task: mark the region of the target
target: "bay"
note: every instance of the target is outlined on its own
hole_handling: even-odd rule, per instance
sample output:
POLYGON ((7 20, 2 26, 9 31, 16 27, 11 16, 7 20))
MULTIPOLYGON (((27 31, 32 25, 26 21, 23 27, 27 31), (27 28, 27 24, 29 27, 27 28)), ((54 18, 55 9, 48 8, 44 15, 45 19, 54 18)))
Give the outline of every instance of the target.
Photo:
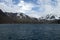
POLYGON ((60 24, 0 24, 0 40, 60 40, 60 24))

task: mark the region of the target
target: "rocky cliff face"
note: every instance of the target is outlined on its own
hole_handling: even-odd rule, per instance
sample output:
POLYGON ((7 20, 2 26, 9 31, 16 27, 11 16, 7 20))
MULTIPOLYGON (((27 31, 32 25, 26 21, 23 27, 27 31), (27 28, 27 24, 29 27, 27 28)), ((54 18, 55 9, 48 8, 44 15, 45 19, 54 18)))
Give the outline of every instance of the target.
POLYGON ((14 23, 14 20, 11 18, 1 10, 0 11, 0 23, 14 23))

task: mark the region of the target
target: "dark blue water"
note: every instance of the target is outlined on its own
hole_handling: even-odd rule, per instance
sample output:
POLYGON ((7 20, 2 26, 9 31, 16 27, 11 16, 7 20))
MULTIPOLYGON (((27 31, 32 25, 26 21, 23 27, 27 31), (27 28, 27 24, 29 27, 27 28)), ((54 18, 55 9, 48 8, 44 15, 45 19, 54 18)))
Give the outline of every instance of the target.
POLYGON ((60 40, 60 24, 0 24, 0 40, 60 40))

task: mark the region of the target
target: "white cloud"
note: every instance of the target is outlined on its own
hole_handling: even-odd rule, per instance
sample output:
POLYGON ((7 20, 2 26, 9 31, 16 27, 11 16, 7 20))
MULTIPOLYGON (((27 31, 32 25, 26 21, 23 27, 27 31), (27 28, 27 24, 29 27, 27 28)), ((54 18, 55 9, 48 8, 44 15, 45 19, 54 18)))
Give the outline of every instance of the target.
POLYGON ((29 16, 38 18, 42 16, 42 15, 38 13, 41 13, 33 10, 32 10, 27 12, 28 14, 27 15, 29 16))
POLYGON ((0 2, 0 9, 4 10, 2 11, 11 12, 21 12, 26 13, 28 11, 32 10, 33 6, 33 4, 24 2, 23 0, 19 0, 21 1, 16 5, 13 4, 12 0, 2 0, 4 1, 0 2))
POLYGON ((40 7, 45 10, 43 13, 44 14, 49 14, 60 15, 60 0, 55 0, 55 2, 54 2, 50 0, 38 0, 37 2, 40 6, 40 7), (43 7, 41 7, 41 6, 42 6, 43 7))
POLYGON ((50 14, 60 15, 60 0, 56 0, 55 4, 56 4, 54 7, 54 2, 53 2, 50 0, 37 0, 37 3, 40 5, 36 5, 32 3, 28 3, 22 0, 20 0, 20 2, 19 3, 15 5, 16 4, 12 4, 15 3, 11 1, 13 0, 0 0, 3 2, 0 2, 0 9, 2 9, 5 13, 5 11, 10 12, 22 12, 28 15, 33 17, 37 17, 37 18, 43 15, 50 14), (36 7, 40 8, 38 10, 40 11, 37 11, 31 9, 35 7, 36 7))
POLYGON ((34 4, 23 2, 25 1, 19 1, 21 2, 17 5, 22 8, 20 8, 20 12, 22 12, 26 13, 28 11, 32 10, 32 9, 34 6, 34 4))

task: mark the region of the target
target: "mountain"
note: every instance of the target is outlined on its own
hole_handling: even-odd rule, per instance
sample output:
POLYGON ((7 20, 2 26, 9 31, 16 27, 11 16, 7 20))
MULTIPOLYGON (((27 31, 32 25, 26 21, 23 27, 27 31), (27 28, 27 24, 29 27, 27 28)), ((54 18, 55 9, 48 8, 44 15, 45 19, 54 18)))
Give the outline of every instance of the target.
POLYGON ((10 18, 15 21, 16 19, 17 21, 17 13, 11 13, 5 12, 6 15, 10 18))
POLYGON ((0 24, 3 23, 14 23, 15 21, 7 15, 0 9, 0 24))
POLYGON ((45 16, 40 17, 40 19, 51 20, 59 20, 60 18, 60 17, 56 16, 58 15, 50 14, 48 14, 45 16))
POLYGON ((23 24, 25 23, 29 24, 27 23, 31 24, 29 23, 38 24, 36 23, 41 24, 50 24, 55 23, 56 24, 60 24, 60 17, 59 17, 56 15, 49 14, 45 16, 41 16, 40 18, 31 17, 23 13, 16 13, 8 12, 3 12, 1 9, 0 12, 0 24, 4 23, 13 24, 17 23, 18 24, 23 23, 23 24), (19 14, 19 16, 17 15, 19 14))
POLYGON ((37 23, 38 21, 38 19, 37 18, 33 18, 23 13, 15 13, 7 12, 3 12, 1 9, 0 11, 0 23, 37 23), (19 14, 19 16, 16 15, 19 14))
POLYGON ((43 16, 39 18, 40 22, 44 23, 51 24, 53 23, 54 25, 54 23, 59 24, 60 24, 60 17, 58 15, 52 14, 48 14, 45 16, 43 16))
POLYGON ((37 18, 33 18, 23 13, 19 13, 21 14, 18 16, 17 16, 19 23, 37 23, 38 21, 38 19, 37 18))

